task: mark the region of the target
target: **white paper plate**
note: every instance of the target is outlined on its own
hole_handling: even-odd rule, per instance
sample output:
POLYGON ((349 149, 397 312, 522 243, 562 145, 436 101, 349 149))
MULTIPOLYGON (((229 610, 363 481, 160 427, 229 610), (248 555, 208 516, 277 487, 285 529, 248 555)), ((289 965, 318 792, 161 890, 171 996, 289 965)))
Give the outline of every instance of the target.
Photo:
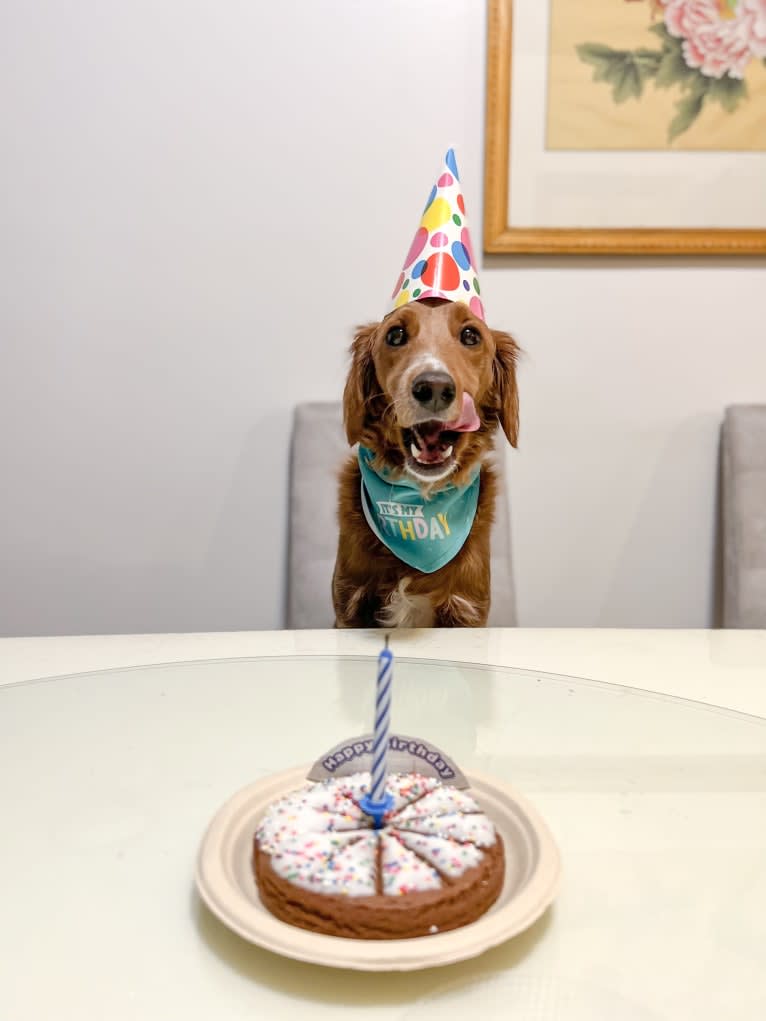
POLYGON ((448 964, 476 956, 530 927, 552 902, 558 890, 561 868, 559 852, 544 822, 521 796, 496 780, 472 774, 468 776, 472 792, 495 824, 505 843, 506 870, 503 891, 494 906, 477 921, 454 931, 406 940, 356 940, 313 933, 277 920, 260 902, 251 864, 253 834, 260 818, 272 801, 304 784, 308 766, 276 774, 250 785, 235 795, 215 815, 202 842, 197 862, 196 883, 203 901, 225 925, 251 943, 291 958, 328 966, 371 971, 407 971, 448 964))

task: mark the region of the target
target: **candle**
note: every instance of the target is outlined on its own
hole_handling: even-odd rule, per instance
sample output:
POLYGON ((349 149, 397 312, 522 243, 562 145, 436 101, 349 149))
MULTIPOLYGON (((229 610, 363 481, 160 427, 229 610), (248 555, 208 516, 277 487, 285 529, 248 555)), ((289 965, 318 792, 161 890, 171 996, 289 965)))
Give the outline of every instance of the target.
POLYGON ((388 646, 388 637, 386 637, 386 644, 379 657, 376 690, 375 719, 372 764, 371 799, 376 804, 384 799, 390 723, 391 691, 393 667, 393 656, 388 646))
POLYGON ((376 693, 370 793, 360 803, 362 810, 373 818, 375 828, 381 828, 385 813, 393 806, 393 799, 385 790, 390 723, 391 694, 393 673, 393 655, 388 646, 388 636, 386 636, 385 645, 379 656, 376 686, 376 693))

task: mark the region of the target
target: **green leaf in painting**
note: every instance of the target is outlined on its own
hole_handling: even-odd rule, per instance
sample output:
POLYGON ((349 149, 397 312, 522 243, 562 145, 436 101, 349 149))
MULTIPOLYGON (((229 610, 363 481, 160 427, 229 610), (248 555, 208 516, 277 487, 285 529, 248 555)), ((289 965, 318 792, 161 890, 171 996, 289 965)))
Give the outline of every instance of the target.
POLYGON ((678 40, 671 36, 663 22, 659 22, 652 25, 649 30, 656 34, 661 39, 663 46, 674 43, 678 40))
POLYGON ((610 80, 613 86, 612 94, 616 103, 621 103, 632 97, 636 98, 640 97, 642 90, 642 83, 639 71, 631 61, 625 60, 616 65, 612 76, 610 80))
POLYGON ((644 48, 633 51, 633 57, 635 62, 641 69, 643 76, 647 77, 655 75, 661 62, 663 55, 661 51, 649 50, 644 48))
POLYGON ((596 43, 582 43, 576 47, 578 54, 582 59, 593 63, 605 60, 609 60, 615 56, 623 53, 626 51, 618 51, 604 44, 596 43))
POLYGON ((575 48, 581 60, 592 65, 594 69, 593 81, 610 81, 614 67, 623 59, 624 51, 617 51, 607 46, 596 43, 583 43, 575 48))
POLYGON ((689 67, 683 57, 681 40, 676 40, 671 37, 673 45, 665 47, 658 68, 655 81, 658 88, 668 88, 674 85, 678 84, 687 89, 700 72, 696 69, 689 67))
POLYGON ((697 69, 689 67, 683 56, 683 39, 671 36, 663 22, 652 26, 650 30, 661 38, 663 48, 656 74, 655 81, 657 88, 668 88, 680 84, 682 88, 686 90, 693 86, 695 80, 699 74, 697 69))
POLYGON ((642 94, 645 82, 655 74, 660 63, 662 55, 658 52, 647 50, 639 50, 635 52, 624 50, 615 50, 602 44, 584 43, 576 48, 579 58, 594 67, 593 80, 597 82, 602 81, 612 85, 612 97, 616 103, 621 103, 630 98, 639 98, 642 94))
POLYGON ((706 94, 713 100, 719 102, 727 112, 733 112, 743 98, 747 98, 747 87, 745 81, 726 76, 720 79, 712 79, 706 94))
POLYGON ((677 112, 670 124, 668 130, 668 141, 672 142, 689 128, 699 115, 702 109, 707 93, 708 83, 713 79, 706 79, 690 91, 676 105, 677 112))

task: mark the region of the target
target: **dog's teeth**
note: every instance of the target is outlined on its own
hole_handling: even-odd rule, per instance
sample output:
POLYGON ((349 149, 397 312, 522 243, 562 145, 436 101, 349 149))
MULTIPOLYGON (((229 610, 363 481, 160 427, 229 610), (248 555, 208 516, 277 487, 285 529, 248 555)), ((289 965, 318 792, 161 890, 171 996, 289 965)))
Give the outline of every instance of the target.
POLYGON ((449 445, 445 450, 443 453, 444 460, 445 459, 452 455, 453 449, 453 445, 449 445))
POLYGON ((420 450, 414 442, 411 445, 411 452, 413 457, 417 460, 420 455, 420 450))

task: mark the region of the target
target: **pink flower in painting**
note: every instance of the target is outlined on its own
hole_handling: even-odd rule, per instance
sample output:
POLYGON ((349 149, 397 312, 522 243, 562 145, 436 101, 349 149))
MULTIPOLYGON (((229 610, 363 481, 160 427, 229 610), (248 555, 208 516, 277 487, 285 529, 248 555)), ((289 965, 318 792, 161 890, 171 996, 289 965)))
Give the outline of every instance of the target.
POLYGON ((719 79, 725 76, 741 79, 747 65, 752 58, 766 57, 766 0, 663 0, 665 24, 670 34, 683 40, 683 55, 688 67, 699 69, 706 76, 719 79))

